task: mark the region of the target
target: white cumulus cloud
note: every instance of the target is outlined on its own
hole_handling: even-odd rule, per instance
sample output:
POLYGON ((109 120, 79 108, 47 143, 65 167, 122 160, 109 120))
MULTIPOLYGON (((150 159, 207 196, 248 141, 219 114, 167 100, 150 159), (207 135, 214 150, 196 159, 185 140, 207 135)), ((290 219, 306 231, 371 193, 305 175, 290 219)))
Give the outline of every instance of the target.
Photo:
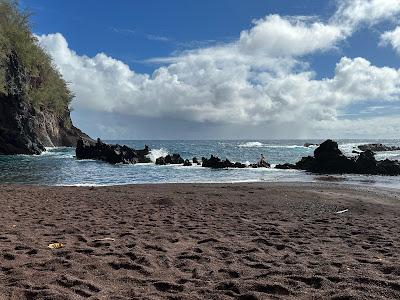
POLYGON ((387 31, 381 35, 381 45, 390 45, 396 50, 399 55, 400 53, 400 26, 398 26, 392 31, 387 31))
POLYGON ((303 55, 317 51, 322 51, 332 48, 336 43, 344 38, 340 28, 318 22, 308 21, 303 18, 284 18, 278 15, 269 15, 263 19, 254 21, 254 27, 247 31, 243 31, 237 44, 239 51, 244 54, 253 55, 280 56, 296 56, 303 55))
MULTIPOLYGON (((183 52, 172 57, 153 59, 164 64, 151 74, 138 74, 124 63, 103 53, 90 57, 78 54, 69 48, 67 41, 60 33, 38 36, 39 43, 51 56, 65 79, 69 82, 76 97, 73 103, 74 108, 149 118, 161 118, 205 123, 232 124, 282 124, 286 123, 325 124, 328 130, 345 108, 356 103, 372 100, 383 102, 400 102, 400 70, 388 67, 377 67, 365 59, 343 57, 337 64, 332 77, 318 80, 303 56, 337 48, 359 25, 365 23, 371 25, 398 15, 400 11, 400 0, 345 0, 340 3, 337 13, 325 23, 315 18, 270 16, 254 21, 252 28, 241 32, 239 38, 232 42, 183 52)), ((398 33, 399 29, 383 34, 382 41, 390 42, 394 48, 399 46, 398 33)))
POLYGON ((378 99, 392 101, 398 100, 400 92, 400 76, 398 70, 391 68, 380 68, 361 58, 350 59, 343 57, 337 65, 334 78, 315 80, 312 72, 302 71, 296 72, 289 68, 280 68, 278 63, 272 57, 266 61, 276 65, 280 72, 265 67, 255 59, 239 53, 233 45, 205 49, 177 57, 175 62, 167 66, 158 68, 152 75, 137 74, 125 64, 104 54, 99 54, 94 57, 80 56, 70 49, 64 37, 59 33, 39 37, 40 43, 52 56, 56 64, 67 81, 71 82, 71 87, 76 95, 75 108, 81 107, 136 116, 157 117, 167 117, 204 122, 202 121, 229 123, 257 123, 269 121, 292 121, 299 118, 313 120, 335 118, 337 109, 354 102, 378 99))
POLYGON ((389 20, 396 21, 396 17, 400 15, 400 0, 338 0, 339 6, 337 11, 331 20, 331 23, 341 27, 350 34, 353 31, 359 26, 364 24, 369 25, 373 25, 381 22, 385 20, 389 20))

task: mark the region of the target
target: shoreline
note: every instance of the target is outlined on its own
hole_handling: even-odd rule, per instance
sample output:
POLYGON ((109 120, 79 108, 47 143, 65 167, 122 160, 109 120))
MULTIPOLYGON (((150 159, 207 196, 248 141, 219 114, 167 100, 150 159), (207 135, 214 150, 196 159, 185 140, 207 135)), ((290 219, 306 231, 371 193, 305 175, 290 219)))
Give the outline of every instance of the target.
POLYGON ((400 297, 400 238, 399 227, 400 191, 386 188, 344 185, 340 183, 276 183, 197 184, 143 184, 97 187, 60 187, 17 185, 0 185, 0 256, 0 299, 186 299, 307 299, 311 298, 338 299, 395 299, 400 297), (64 248, 51 250, 46 247, 53 242, 64 243, 64 248))
MULTIPOLYGON (((181 185, 260 185, 295 185, 302 186, 323 184, 337 186, 346 186, 356 188, 361 188, 377 190, 387 190, 400 191, 400 183, 396 185, 392 184, 387 184, 380 182, 376 182, 357 180, 352 181, 347 178, 340 177, 340 174, 306 174, 312 179, 308 180, 299 180, 285 181, 276 180, 272 181, 262 180, 248 180, 209 182, 206 181, 202 182, 145 182, 131 183, 108 183, 103 184, 89 183, 65 184, 50 184, 43 183, 39 184, 33 183, 0 183, 0 187, 10 185, 17 186, 40 187, 56 188, 69 187, 93 187, 95 188, 110 187, 148 186, 181 185)), ((367 179, 374 176, 359 175, 367 179)), ((380 176, 383 178, 393 178, 390 176, 380 176)))

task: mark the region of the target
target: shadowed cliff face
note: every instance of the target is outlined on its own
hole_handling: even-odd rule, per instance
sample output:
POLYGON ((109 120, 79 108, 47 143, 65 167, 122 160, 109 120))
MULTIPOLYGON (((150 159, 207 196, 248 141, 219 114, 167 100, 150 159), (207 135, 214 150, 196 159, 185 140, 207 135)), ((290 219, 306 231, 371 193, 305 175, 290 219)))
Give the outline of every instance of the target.
POLYGON ((0 95, 0 154, 40 154, 46 147, 61 146, 68 146, 72 147, 76 146, 77 140, 80 139, 91 141, 89 137, 73 126, 70 118, 69 111, 65 111, 65 115, 61 116, 51 111, 41 110, 15 96, 8 96, 0 95))
POLYGON ((69 109, 67 107, 62 111, 49 108, 45 106, 35 105, 30 101, 25 91, 29 85, 29 77, 20 63, 17 55, 12 53, 9 57, 5 68, 8 94, 0 93, 0 154, 40 154, 46 147, 63 146, 76 146, 78 138, 91 142, 91 140, 88 136, 72 125, 69 109))
POLYGON ((27 14, 19 13, 16 1, 0 0, 0 154, 40 154, 46 147, 61 146, 76 146, 78 138, 91 142, 90 138, 72 125, 69 107, 70 102, 73 97, 67 85, 59 73, 53 66, 50 58, 37 44, 36 38, 31 34, 27 14))

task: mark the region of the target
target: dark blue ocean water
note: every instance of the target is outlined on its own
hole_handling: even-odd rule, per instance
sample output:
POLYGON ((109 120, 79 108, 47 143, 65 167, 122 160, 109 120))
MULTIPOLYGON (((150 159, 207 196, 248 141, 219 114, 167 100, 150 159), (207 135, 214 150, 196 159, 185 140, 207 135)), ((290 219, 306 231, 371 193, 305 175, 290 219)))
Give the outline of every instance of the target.
MULTIPOLYGON (((153 164, 121 165, 111 165, 103 162, 88 160, 75 160, 75 148, 50 148, 47 152, 37 156, 0 156, 0 183, 13 183, 51 185, 104 185, 150 183, 199 183, 218 182, 222 183, 231 182, 290 182, 294 181, 309 182, 327 179, 326 177, 311 175, 301 171, 268 169, 241 169, 213 170, 196 166, 191 167, 175 166, 157 166, 153 164)), ((299 160, 303 156, 312 155, 315 147, 303 147, 305 142, 320 143, 320 140, 311 141, 299 140, 241 140, 201 141, 162 141, 149 140, 145 141, 108 141, 106 142, 123 144, 140 149, 146 144, 152 149, 151 157, 154 161, 158 156, 164 156, 168 153, 179 153, 182 157, 191 159, 195 156, 199 158, 204 156, 208 157, 212 154, 235 161, 252 163, 257 161, 262 153, 266 156, 269 162, 273 165, 286 162, 293 163, 299 160)), ((400 177, 339 175, 334 178, 344 183, 364 184, 391 187, 400 187, 400 177)), ((370 142, 382 142, 389 145, 400 145, 400 140, 345 140, 339 142, 340 147, 346 154, 351 155, 351 151, 359 144, 370 142)), ((384 152, 377 155, 377 159, 400 159, 400 151, 384 152)))

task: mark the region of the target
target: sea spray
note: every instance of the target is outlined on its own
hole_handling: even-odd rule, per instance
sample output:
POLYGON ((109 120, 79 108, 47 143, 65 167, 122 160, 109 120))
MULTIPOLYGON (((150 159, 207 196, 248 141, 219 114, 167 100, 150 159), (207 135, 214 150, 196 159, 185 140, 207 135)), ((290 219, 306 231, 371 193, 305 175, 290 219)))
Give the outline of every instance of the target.
POLYGON ((247 148, 257 148, 266 146, 262 143, 258 142, 247 142, 243 144, 238 145, 240 146, 238 147, 247 148))
POLYGON ((169 153, 166 149, 160 148, 162 149, 152 149, 149 154, 148 157, 154 163, 155 163, 157 158, 164 157, 168 155, 169 153))

